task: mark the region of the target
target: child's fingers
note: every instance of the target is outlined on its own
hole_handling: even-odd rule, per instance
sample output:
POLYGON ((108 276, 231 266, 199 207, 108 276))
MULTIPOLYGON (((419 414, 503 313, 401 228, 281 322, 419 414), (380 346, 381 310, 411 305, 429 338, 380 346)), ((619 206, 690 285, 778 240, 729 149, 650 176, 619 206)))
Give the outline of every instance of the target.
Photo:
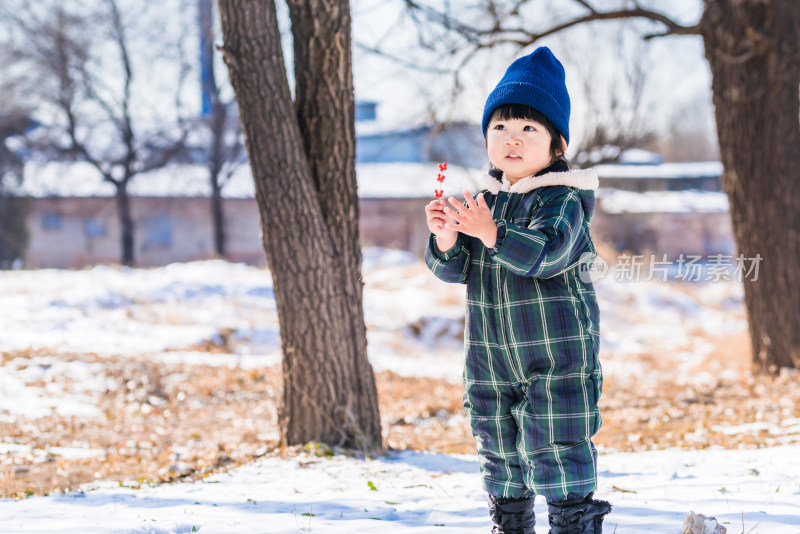
POLYGON ((478 207, 483 208, 488 208, 483 192, 476 196, 476 199, 478 207))
POLYGON ((440 231, 448 221, 443 217, 432 217, 427 219, 427 223, 429 227, 432 231, 440 231))
POLYGON ((438 214, 439 216, 443 216, 443 207, 438 204, 429 204, 425 206, 425 211, 428 217, 438 214))
POLYGON ((457 222, 461 222, 465 220, 465 216, 463 215, 459 212, 455 210, 448 208, 444 208, 443 210, 445 214, 453 219, 457 222))
POLYGON ((444 214, 432 214, 432 215, 428 217, 428 221, 432 223, 439 221, 443 224, 443 223, 448 222, 448 220, 444 214))
MULTIPOLYGON (((459 213, 466 208, 465 205, 454 197, 449 197, 448 200, 453 207, 456 209, 452 209, 450 210, 459 213)), ((445 210, 450 209, 445 207, 445 210)))
POLYGON ((442 223, 442 224, 450 222, 455 222, 455 218, 442 211, 438 211, 430 213, 427 219, 430 222, 438 221, 442 223))
POLYGON ((464 188, 463 192, 467 205, 469 209, 474 209, 478 206, 468 190, 464 188))

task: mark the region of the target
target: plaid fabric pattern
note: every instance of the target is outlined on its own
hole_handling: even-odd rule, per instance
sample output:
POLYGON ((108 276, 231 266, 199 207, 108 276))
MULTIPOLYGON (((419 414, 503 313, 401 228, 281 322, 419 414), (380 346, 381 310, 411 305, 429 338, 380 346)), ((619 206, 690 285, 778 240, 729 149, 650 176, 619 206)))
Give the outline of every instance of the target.
POLYGON ((442 281, 467 284, 467 307, 465 337, 464 404, 477 444, 484 487, 489 494, 501 497, 544 495, 549 502, 582 497, 595 489, 597 453, 591 439, 602 425, 597 405, 602 387, 602 371, 598 360, 599 338, 599 311, 593 286, 579 278, 579 257, 584 252, 596 253, 590 235, 590 222, 594 207, 594 191, 556 185, 537 188, 525 193, 483 193, 498 225, 498 239, 494 249, 488 249, 478 240, 460 233, 456 245, 444 253, 437 249, 434 235, 430 237, 425 257, 430 270, 442 281))

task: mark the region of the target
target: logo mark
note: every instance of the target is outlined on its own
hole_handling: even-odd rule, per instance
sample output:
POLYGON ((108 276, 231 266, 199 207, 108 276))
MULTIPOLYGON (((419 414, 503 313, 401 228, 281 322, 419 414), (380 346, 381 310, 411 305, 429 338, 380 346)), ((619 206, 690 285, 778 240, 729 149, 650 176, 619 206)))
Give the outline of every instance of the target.
POLYGON ((584 252, 579 259, 579 276, 582 281, 586 283, 591 282, 593 283, 606 277, 609 271, 609 266, 605 260, 595 253, 589 252, 584 252))

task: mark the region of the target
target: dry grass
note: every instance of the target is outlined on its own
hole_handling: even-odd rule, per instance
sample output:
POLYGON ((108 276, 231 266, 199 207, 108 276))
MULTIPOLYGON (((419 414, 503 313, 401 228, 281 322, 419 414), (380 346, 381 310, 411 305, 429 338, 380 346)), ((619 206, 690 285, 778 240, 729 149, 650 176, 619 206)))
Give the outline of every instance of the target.
MULTIPOLYGON (((56 454, 49 454, 43 463, 20 455, 7 457, 2 466, 2 496, 11 497, 65 491, 98 479, 115 480, 134 486, 150 482, 161 482, 202 477, 208 473, 244 463, 276 446, 276 408, 280 382, 279 367, 254 370, 200 365, 168 364, 140 359, 111 359, 80 355, 82 361, 102 364, 106 374, 118 387, 99 396, 98 405, 104 416, 96 418, 54 416, 0 423, 0 431, 5 440, 43 450, 52 447, 76 447, 100 451, 98 457, 68 460, 56 454)), ((3 354, 4 360, 37 355, 28 353, 3 354)), ((77 355, 59 355, 65 360, 78 359, 77 355)))
POLYGON ((734 336, 721 337, 714 340, 714 349, 707 359, 690 372, 704 372, 716 362, 736 370, 729 378, 720 378, 712 372, 709 380, 687 385, 682 379, 668 378, 658 381, 656 385, 642 388, 616 382, 613 378, 606 378, 600 406, 603 417, 603 427, 596 438, 598 444, 615 451, 632 451, 678 447, 700 449, 716 446, 728 448, 754 448, 782 444, 782 440, 800 442, 800 430, 782 427, 784 421, 800 417, 800 372, 786 370, 778 376, 751 375, 748 358, 749 340, 745 332, 734 336), (730 434, 720 431, 722 427, 733 427, 757 422, 761 428, 730 434))
MULTIPOLYGON (((777 377, 750 375, 749 340, 745 332, 736 335, 716 337, 706 336, 704 340, 714 347, 705 359, 700 359, 690 373, 709 372, 713 378, 716 370, 722 368, 734 371, 725 379, 714 378, 698 385, 686 385, 683 377, 674 373, 674 364, 656 355, 643 355, 652 374, 664 377, 641 385, 606 376, 600 405, 604 425, 594 441, 602 451, 636 451, 674 447, 700 449, 718 445, 727 448, 753 448, 781 444, 781 436, 771 434, 768 427, 785 432, 784 439, 800 443, 800 430, 795 422, 794 430, 780 427, 785 420, 800 417, 800 372, 787 370, 777 377), (760 422, 764 428, 735 434, 726 434, 713 428, 740 425, 760 422)), ((424 449, 438 452, 475 453, 475 445, 462 406, 463 387, 431 379, 403 378, 388 371, 377 375, 386 446, 399 449, 424 449)))

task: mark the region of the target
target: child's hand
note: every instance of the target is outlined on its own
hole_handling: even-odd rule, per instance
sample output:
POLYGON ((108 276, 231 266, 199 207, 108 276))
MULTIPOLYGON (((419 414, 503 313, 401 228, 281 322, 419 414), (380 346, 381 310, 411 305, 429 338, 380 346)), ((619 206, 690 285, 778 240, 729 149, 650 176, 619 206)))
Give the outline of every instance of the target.
POLYGON ((449 250, 456 243, 458 231, 446 228, 446 224, 453 222, 453 219, 446 215, 444 211, 445 205, 443 199, 436 199, 427 204, 425 208, 427 219, 427 223, 430 230, 437 238, 436 240, 437 246, 442 252, 449 250))
POLYGON ((477 201, 473 199, 468 190, 463 190, 467 205, 465 206, 452 197, 448 199, 455 210, 445 207, 443 212, 454 219, 455 223, 447 222, 445 228, 457 231, 471 236, 480 239, 487 248, 494 247, 497 237, 497 226, 493 218, 491 210, 488 206, 482 194, 477 195, 477 201))

